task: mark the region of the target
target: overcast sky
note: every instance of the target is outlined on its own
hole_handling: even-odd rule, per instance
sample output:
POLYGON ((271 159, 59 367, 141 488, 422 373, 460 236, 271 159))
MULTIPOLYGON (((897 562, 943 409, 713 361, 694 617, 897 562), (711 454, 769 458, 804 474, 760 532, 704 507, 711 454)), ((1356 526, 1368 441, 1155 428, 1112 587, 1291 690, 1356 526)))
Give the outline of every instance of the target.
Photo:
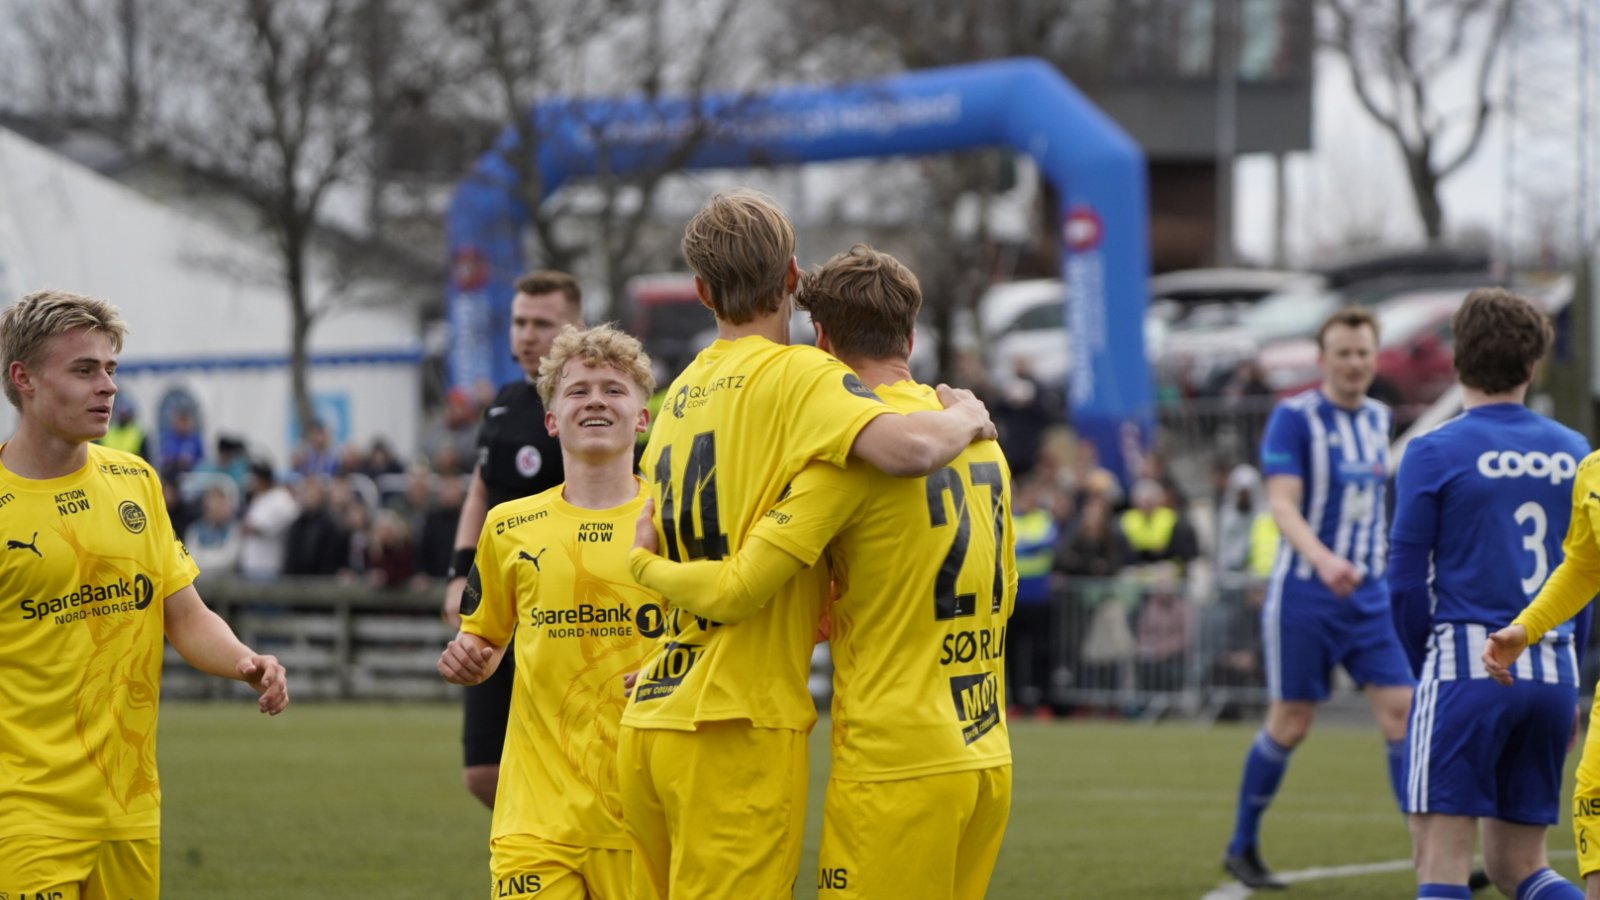
MULTIPOLYGON (((1288 185, 1290 191, 1288 243, 1291 262, 1308 263, 1349 233, 1379 231, 1391 243, 1420 242, 1423 236, 1399 155, 1391 137, 1362 109, 1350 86, 1348 71, 1337 57, 1326 52, 1319 58, 1314 101, 1314 150, 1290 159, 1288 185)), ((1505 152, 1507 143, 1504 117, 1496 114, 1474 158, 1444 183, 1442 196, 1448 232, 1478 231, 1497 243, 1502 239, 1501 221, 1505 216, 1505 152)), ((1236 239, 1241 255, 1262 262, 1270 260, 1273 207, 1271 161, 1262 155, 1241 160, 1237 181, 1236 239)), ((1547 186, 1556 177, 1553 189, 1575 194, 1578 185, 1564 183, 1576 174, 1576 131, 1558 127, 1539 147, 1519 144, 1528 171, 1543 173, 1547 186)), ((1470 100, 1469 79, 1458 78, 1447 84, 1447 107, 1459 113, 1470 100)), ((1446 153, 1461 145, 1459 130, 1446 143, 1446 153)), ((1526 214, 1518 213, 1519 231, 1525 231, 1526 214)))

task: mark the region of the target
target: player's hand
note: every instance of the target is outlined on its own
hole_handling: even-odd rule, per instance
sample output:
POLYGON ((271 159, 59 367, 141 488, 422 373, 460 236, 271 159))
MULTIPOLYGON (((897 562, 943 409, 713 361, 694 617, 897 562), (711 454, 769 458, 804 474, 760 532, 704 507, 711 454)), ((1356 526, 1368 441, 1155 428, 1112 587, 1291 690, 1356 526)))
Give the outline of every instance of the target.
POLYGON ((449 683, 466 686, 478 685, 489 676, 489 665, 496 649, 480 639, 469 635, 459 635, 446 646, 442 653, 437 667, 441 676, 449 683))
POLYGON ((1316 564, 1316 572, 1319 579, 1331 592, 1340 597, 1348 597, 1362 581, 1362 572, 1350 561, 1330 553, 1324 560, 1316 564))
POLYGON ((1528 645, 1528 637, 1525 627, 1514 624, 1489 634, 1482 655, 1482 660, 1488 673, 1494 680, 1503 685, 1511 685, 1514 679, 1511 668, 1528 645))
POLYGON ((447 580, 441 612, 442 620, 452 629, 459 630, 461 624, 460 607, 466 581, 464 575, 447 580))
POLYGON ((646 498, 636 523, 633 548, 645 550, 653 554, 659 554, 659 542, 653 519, 654 504, 652 499, 646 498))
POLYGON ((997 439, 998 433, 986 407, 970 390, 952 387, 942 383, 936 387, 937 397, 946 409, 960 408, 973 418, 977 431, 976 440, 997 439))
POLYGON ((258 706, 261 712, 271 715, 276 715, 284 710, 289 702, 285 669, 275 656, 254 654, 240 660, 237 666, 238 676, 260 694, 258 706))
POLYGON ((639 677, 639 671, 635 670, 624 674, 622 678, 624 697, 631 697, 633 691, 639 677))

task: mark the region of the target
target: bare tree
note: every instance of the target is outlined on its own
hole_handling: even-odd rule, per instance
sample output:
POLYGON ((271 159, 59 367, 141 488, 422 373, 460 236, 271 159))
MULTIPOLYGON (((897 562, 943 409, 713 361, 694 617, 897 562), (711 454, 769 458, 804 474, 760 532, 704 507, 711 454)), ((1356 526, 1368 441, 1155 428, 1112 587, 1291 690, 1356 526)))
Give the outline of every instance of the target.
POLYGON ((280 275, 290 310, 290 382, 296 419, 303 430, 314 421, 308 381, 308 338, 317 315, 326 309, 332 298, 312 296, 311 245, 330 189, 355 174, 369 135, 370 107, 365 96, 356 5, 338 0, 243 0, 237 3, 193 7, 186 25, 197 40, 187 41, 189 71, 204 87, 174 122, 169 150, 190 165, 238 191, 255 210, 274 243, 281 266, 280 275))
MULTIPOLYGON (((834 77, 862 77, 907 69, 954 65, 1012 56, 1072 57, 1075 51, 1098 40, 1115 6, 1106 0, 1001 0, 993 6, 977 6, 962 0, 882 0, 867 5, 849 0, 815 0, 793 8, 793 32, 812 48, 811 64, 834 77)), ((960 311, 971 310, 994 277, 993 248, 985 211, 1001 188, 999 151, 932 157, 919 164, 924 186, 922 226, 916 243, 925 307, 938 334, 937 358, 940 372, 949 378, 955 371, 954 325, 960 311), (979 211, 972 230, 958 228, 957 206, 971 201, 979 211)), ((1042 210, 1041 232, 1055 235, 1055 210, 1042 210)), ((1054 270, 1058 260, 1051 254, 1042 264, 1041 269, 1054 270)))
POLYGON ((1363 108, 1388 133, 1402 156, 1417 212, 1430 243, 1438 241, 1444 232, 1444 214, 1439 195, 1440 184, 1464 165, 1479 148, 1493 109, 1491 78, 1510 23, 1514 0, 1327 0, 1322 42, 1342 56, 1351 74, 1352 87, 1363 108), (1464 69, 1471 80, 1466 113, 1452 116, 1443 106, 1441 82, 1448 74, 1464 69))
POLYGON ((510 0, 444 0, 446 25, 467 48, 454 74, 466 87, 466 102, 488 112, 514 130, 516 141, 502 148, 516 181, 513 189, 527 216, 540 263, 571 271, 583 257, 592 257, 605 278, 609 305, 605 316, 619 320, 627 315, 625 282, 637 272, 663 180, 681 171, 714 125, 703 117, 701 100, 711 89, 731 87, 729 42, 744 0, 619 0, 606 4, 548 0, 537 4, 510 0), (631 94, 652 102, 670 94, 684 102, 691 119, 646 157, 646 164, 623 171, 609 166, 615 151, 622 149, 612 122, 597 114, 593 99, 631 94), (536 161, 549 129, 577 128, 593 148, 597 169, 586 190, 552 194, 536 161), (592 220, 598 239, 582 243, 565 223, 578 217, 592 220))
POLYGON ((183 10, 165 0, 31 0, 14 4, 0 27, 15 34, 17 55, 23 56, 6 92, 6 105, 53 125, 70 124, 98 128, 132 148, 142 148, 150 131, 171 69, 173 23, 183 10))

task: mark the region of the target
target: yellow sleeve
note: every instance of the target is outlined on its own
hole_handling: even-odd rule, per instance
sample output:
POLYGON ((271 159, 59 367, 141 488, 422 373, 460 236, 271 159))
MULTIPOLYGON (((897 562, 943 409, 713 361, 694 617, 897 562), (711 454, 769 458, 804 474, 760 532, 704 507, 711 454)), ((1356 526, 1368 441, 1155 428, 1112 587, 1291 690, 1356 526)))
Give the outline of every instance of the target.
POLYGON ((630 554, 630 567, 637 582, 664 595, 670 603, 706 619, 731 624, 754 616, 780 588, 805 567, 815 565, 832 538, 852 520, 867 495, 864 463, 840 469, 824 463, 811 463, 786 488, 777 503, 759 520, 740 549, 731 558, 677 563, 636 548, 630 554))
POLYGON ((487 521, 480 537, 473 567, 469 572, 463 594, 461 631, 479 636, 498 647, 504 647, 510 642, 516 627, 516 599, 514 583, 508 583, 506 568, 500 564, 498 544, 494 538, 491 521, 487 521))
MULTIPOLYGON (((1002 617, 1008 621, 1014 611, 1019 582, 1015 545, 1014 521, 1011 509, 1011 499, 1008 495, 1004 500, 1004 546, 997 551, 1001 553, 1002 568, 1004 579, 1002 617)), ((1007 493, 1009 494, 1010 477, 1007 473, 1007 493)))
POLYGON ((840 467, 844 466, 857 436, 872 419, 885 414, 899 414, 863 384, 852 370, 823 351, 810 347, 795 347, 792 351, 785 383, 794 386, 795 394, 783 408, 788 424, 790 459, 818 460, 840 467))
POLYGON ((732 624, 749 619, 762 609, 779 588, 806 567, 805 563, 766 540, 753 535, 732 558, 675 563, 639 548, 630 551, 629 564, 635 580, 641 585, 662 595, 672 604, 698 616, 721 623, 732 624))
MULTIPOLYGON (((1568 531, 1563 543, 1564 560, 1546 581, 1533 601, 1511 623, 1523 626, 1527 631, 1529 644, 1536 642, 1547 632, 1578 613, 1600 591, 1600 548, 1597 544, 1587 502, 1591 494, 1595 468, 1584 465, 1574 483, 1573 509, 1568 531)), ((1600 512, 1599 504, 1593 508, 1600 512)))

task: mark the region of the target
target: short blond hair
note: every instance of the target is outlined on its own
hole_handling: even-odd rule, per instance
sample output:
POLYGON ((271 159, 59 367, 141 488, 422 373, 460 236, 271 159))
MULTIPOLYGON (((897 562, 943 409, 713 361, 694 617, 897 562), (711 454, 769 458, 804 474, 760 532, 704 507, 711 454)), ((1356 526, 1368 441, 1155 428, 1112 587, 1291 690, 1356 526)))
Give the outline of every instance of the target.
POLYGON ((52 338, 83 326, 105 333, 111 341, 114 352, 120 352, 127 327, 115 306, 103 300, 60 290, 47 289, 28 294, 0 313, 0 365, 6 374, 4 388, 6 397, 14 407, 21 408, 21 396, 9 375, 11 363, 20 361, 30 369, 40 365, 52 338))
POLYGON ((919 281, 909 269, 890 254, 878 251, 866 244, 856 244, 804 276, 796 293, 796 304, 810 312, 814 322, 823 328, 834 352, 841 357, 867 359, 903 358, 908 352, 922 298, 919 281))
POLYGON ((553 405, 566 364, 576 359, 590 366, 610 366, 628 375, 647 399, 655 390, 655 382, 650 359, 638 339, 606 323, 584 330, 569 324, 564 326, 554 341, 551 350, 540 363, 536 387, 547 410, 553 405))
POLYGON ((795 254, 796 238, 792 224, 775 200, 754 190, 742 189, 714 195, 687 225, 680 247, 686 263, 707 286, 716 317, 733 324, 744 324, 761 315, 776 312, 785 296, 788 265, 795 254))

